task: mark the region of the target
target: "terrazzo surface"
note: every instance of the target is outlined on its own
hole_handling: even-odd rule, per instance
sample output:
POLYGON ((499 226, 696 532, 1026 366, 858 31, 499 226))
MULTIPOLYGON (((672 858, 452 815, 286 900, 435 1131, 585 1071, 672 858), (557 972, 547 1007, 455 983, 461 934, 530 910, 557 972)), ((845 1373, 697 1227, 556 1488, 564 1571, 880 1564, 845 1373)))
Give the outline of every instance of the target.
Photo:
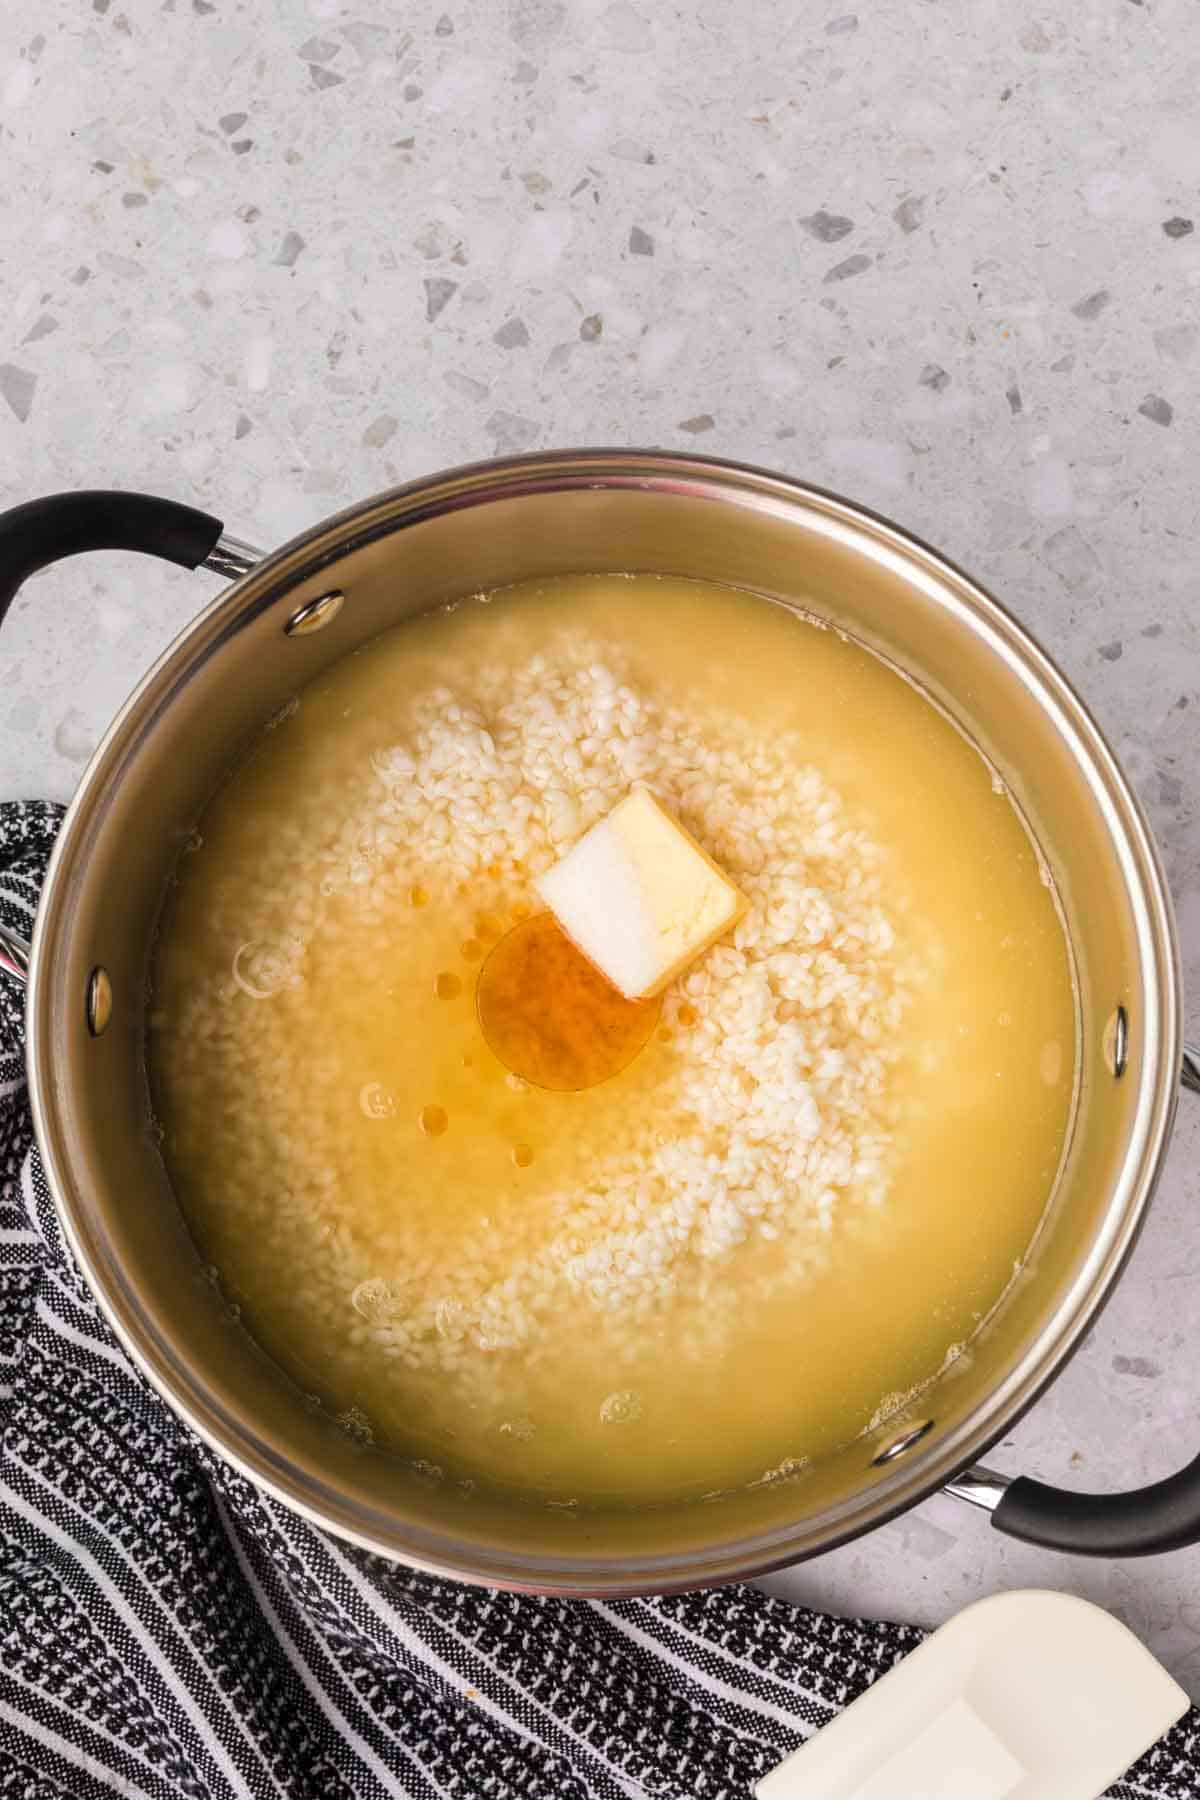
MULTIPOLYGON (((1135 778, 1158 835, 1177 902, 1188 977, 1200 1008, 1200 834, 1193 774, 1200 728, 1200 14, 1190 0, 1109 0, 1090 6, 877 0, 869 7, 529 0, 490 4, 315 0, 7 0, 0 30, 0 499, 92 484, 161 491, 219 513, 237 533, 267 546, 368 492, 449 464, 504 451, 601 441, 699 449, 771 465, 847 492, 930 538, 1006 598, 1071 673, 1135 778)), ((991 1461, 1002 1467, 1106 1487, 1161 1475, 1200 1450, 1200 1366, 1194 1324, 1200 1290, 1200 1106, 1184 1107, 1155 1212, 1125 1281, 1083 1353, 991 1461)), ((142 671, 214 589, 206 578, 108 556, 31 581, 0 638, 0 793, 68 797, 107 720, 142 671)), ((774 1584, 811 1604, 933 1622, 997 1586, 1060 1585, 1112 1606, 1200 1697, 1200 1550, 1138 1564, 1090 1564, 1003 1544, 980 1516, 943 1499, 774 1584)))

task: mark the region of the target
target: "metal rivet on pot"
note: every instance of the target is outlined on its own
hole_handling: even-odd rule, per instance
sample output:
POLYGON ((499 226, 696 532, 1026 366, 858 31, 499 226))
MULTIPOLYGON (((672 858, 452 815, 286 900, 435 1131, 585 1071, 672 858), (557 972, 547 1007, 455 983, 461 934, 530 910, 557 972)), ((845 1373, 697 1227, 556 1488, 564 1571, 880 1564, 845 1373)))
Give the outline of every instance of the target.
POLYGON ((291 636, 311 634, 321 630, 333 620, 341 610, 345 598, 344 593, 338 590, 332 590, 302 605, 289 619, 284 627, 285 635, 291 636))
POLYGON ((880 1466, 888 1464, 901 1456, 927 1435, 933 1428, 935 1420, 928 1419, 908 1429, 879 1451, 872 1459, 872 1466, 880 1466))
POLYGON ((1129 1028, 1128 1013, 1123 1005, 1118 1005, 1106 1024, 1103 1037, 1103 1053, 1106 1064, 1114 1077, 1119 1078, 1124 1074, 1128 1062, 1129 1028))
POLYGON ((109 976, 103 967, 96 966, 89 977, 86 998, 86 1019, 89 1032, 94 1037, 100 1037, 110 1024, 113 1005, 113 993, 109 976))

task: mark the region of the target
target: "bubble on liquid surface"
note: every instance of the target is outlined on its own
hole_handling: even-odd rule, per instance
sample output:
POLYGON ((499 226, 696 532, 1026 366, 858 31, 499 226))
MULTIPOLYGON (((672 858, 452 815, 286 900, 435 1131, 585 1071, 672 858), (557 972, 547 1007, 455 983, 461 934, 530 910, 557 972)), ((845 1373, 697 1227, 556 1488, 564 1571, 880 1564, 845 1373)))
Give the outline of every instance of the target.
POLYGON ((403 1300, 402 1293, 397 1284, 383 1277, 373 1277, 359 1283, 352 1291, 351 1302, 357 1312, 363 1317, 372 1321, 387 1320, 398 1316, 402 1309, 403 1300))
POLYGON ((335 1415, 337 1424, 348 1435, 362 1444, 370 1444, 374 1442, 374 1429, 368 1417, 358 1406, 352 1406, 335 1415))
POLYGON ((231 971, 234 982, 248 997, 256 1000, 269 999, 285 989, 299 986, 301 981, 299 965, 303 947, 299 940, 285 939, 277 943, 255 940, 243 942, 234 954, 231 971))
POLYGON ((536 1428, 533 1422, 524 1416, 512 1420, 502 1422, 499 1428, 501 1434, 523 1442, 531 1440, 535 1436, 536 1428))
POLYGON ((810 1459, 804 1456, 790 1456, 785 1458, 776 1467, 768 1469, 748 1486, 755 1488, 775 1485, 782 1482, 794 1480, 803 1474, 810 1467, 810 1459))
POLYGON ((381 1120, 394 1116, 396 1109, 395 1099, 380 1082, 371 1082, 363 1086, 359 1094, 359 1108, 368 1119, 381 1120))
POLYGON ((600 1422, 606 1425, 621 1425, 634 1423, 641 1418, 643 1409, 640 1396, 634 1389, 612 1391, 602 1402, 599 1411, 600 1422))

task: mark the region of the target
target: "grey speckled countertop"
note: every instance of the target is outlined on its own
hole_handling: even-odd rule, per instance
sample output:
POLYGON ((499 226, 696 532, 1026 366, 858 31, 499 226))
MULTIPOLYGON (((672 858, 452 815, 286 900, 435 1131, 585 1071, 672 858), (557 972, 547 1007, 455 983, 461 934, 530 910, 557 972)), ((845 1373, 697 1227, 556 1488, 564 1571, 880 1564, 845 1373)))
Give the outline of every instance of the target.
MULTIPOLYGON (((190 499, 266 545, 375 488, 496 450, 621 441, 703 449, 774 465, 853 494, 938 543, 1010 601, 1072 674, 1123 754, 1161 838, 1200 1009, 1200 827, 1193 776, 1200 729, 1200 15, 1191 0, 968 0, 729 5, 723 0, 431 0, 6 0, 0 44, 0 499, 89 484, 142 488, 190 499)), ((993 1460, 1006 1468, 1101 1485, 1160 1475, 1199 1450, 1200 1104, 1184 1109, 1158 1205, 1127 1278, 1084 1352, 993 1460)), ((0 793, 67 796, 112 710, 211 589, 206 579, 108 557, 30 583, 0 645, 0 793)), ((1200 1697, 1200 1549, 1142 1564, 1090 1565, 1002 1544, 979 1515, 942 1500, 775 1584, 810 1603, 934 1622, 977 1595, 1017 1583, 1061 1586, 1100 1599, 1133 1625, 1200 1697)))

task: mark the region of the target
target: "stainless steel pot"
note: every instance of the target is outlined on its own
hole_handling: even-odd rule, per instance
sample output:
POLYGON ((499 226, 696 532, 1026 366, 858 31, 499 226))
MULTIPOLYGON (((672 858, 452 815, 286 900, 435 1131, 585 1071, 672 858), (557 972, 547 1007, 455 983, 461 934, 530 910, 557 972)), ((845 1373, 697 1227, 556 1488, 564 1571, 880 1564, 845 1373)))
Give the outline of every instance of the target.
POLYGON ((1159 1550, 1200 1539, 1200 1458, 1171 1480, 1126 1496, 1079 1496, 973 1466, 1064 1365, 1122 1271, 1160 1171, 1180 1077, 1200 1089, 1200 1066, 1182 1049, 1178 957, 1164 878, 1141 810, 1101 733, 1068 683, 1010 614, 953 565, 885 521, 830 494, 754 469, 707 459, 621 451, 573 451, 469 466, 369 500, 266 555, 224 537, 219 521, 169 502, 122 494, 76 494, 35 501, 0 518, 0 616, 23 578, 60 557, 95 548, 136 548, 234 578, 141 682, 91 760, 59 837, 30 952, 10 937, 4 953, 10 971, 28 966, 28 1066, 36 1132, 65 1233, 104 1313, 132 1356, 183 1420, 250 1478, 322 1526, 389 1557, 492 1584, 580 1595, 691 1587, 779 1567, 854 1537, 941 1487, 989 1508, 996 1528, 1041 1544, 1117 1556, 1159 1550), (202 1272, 148 1127, 143 1021, 149 948, 170 869, 208 798, 268 718, 319 672, 400 620, 466 593, 536 575, 630 569, 696 576, 758 590, 829 619, 914 676, 997 764, 1052 867, 1069 922, 1081 1002, 1081 1090, 1063 1177, 1026 1270, 970 1351, 900 1416, 826 1460, 804 1482, 751 1490, 716 1503, 571 1514, 486 1499, 452 1499, 355 1444, 320 1417, 230 1318, 202 1272))

